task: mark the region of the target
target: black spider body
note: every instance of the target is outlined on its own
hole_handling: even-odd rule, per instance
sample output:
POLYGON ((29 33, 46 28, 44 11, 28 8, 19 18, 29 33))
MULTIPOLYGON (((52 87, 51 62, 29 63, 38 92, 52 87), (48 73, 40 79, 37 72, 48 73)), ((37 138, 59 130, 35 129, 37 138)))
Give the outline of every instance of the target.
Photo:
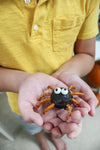
POLYGON ((60 108, 66 108, 67 104, 71 104, 70 105, 72 104, 72 100, 73 96, 70 94, 71 92, 65 88, 59 88, 59 92, 58 93, 56 92, 58 89, 57 87, 56 90, 55 88, 51 94, 51 103, 54 103, 55 105, 55 107, 60 108), (65 93, 61 91, 67 91, 65 93))
POLYGON ((73 92, 70 90, 74 88, 75 90, 75 86, 74 85, 70 85, 68 88, 68 89, 60 87, 56 88, 54 88, 50 85, 49 84, 48 89, 51 89, 52 90, 52 94, 51 92, 44 93, 41 95, 40 96, 38 99, 38 101, 40 101, 37 105, 38 109, 41 105, 42 104, 48 101, 51 101, 51 104, 43 111, 43 115, 44 114, 54 107, 67 109, 68 110, 68 114, 66 118, 68 121, 68 119, 71 115, 71 104, 75 104, 79 105, 79 102, 75 99, 72 97, 75 95, 85 96, 85 94, 83 93, 77 92, 73 92))

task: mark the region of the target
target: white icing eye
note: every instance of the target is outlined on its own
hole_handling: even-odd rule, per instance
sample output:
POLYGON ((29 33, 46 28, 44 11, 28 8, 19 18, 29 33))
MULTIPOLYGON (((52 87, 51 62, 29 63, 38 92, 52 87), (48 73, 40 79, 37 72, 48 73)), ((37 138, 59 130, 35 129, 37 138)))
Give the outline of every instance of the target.
POLYGON ((67 95, 68 94, 68 90, 66 88, 62 88, 61 92, 63 95, 67 95))
POLYGON ((60 94, 61 90, 61 88, 55 88, 54 91, 55 94, 60 94))

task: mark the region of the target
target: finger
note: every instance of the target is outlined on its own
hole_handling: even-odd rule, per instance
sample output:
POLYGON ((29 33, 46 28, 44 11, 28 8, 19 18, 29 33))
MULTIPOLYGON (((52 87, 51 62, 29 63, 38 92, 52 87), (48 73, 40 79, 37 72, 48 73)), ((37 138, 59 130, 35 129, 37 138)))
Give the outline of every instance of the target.
POLYGON ((91 110, 90 108, 89 114, 92 116, 96 115, 95 114, 95 109, 98 103, 97 99, 94 95, 92 98, 88 99, 88 101, 87 101, 90 106, 91 110))
POLYGON ((68 111, 66 110, 61 111, 58 115, 58 116, 62 121, 66 121, 66 117, 68 116, 68 111))
POLYGON ((62 135, 61 130, 57 127, 53 128, 51 131, 52 135, 56 137, 57 138, 61 137, 62 135))
POLYGON ((68 138, 73 139, 77 138, 80 134, 82 129, 82 123, 81 121, 79 125, 78 123, 76 130, 68 134, 67 135, 68 138))
POLYGON ((71 122, 71 121, 75 123, 80 123, 81 119, 81 114, 80 110, 77 110, 77 108, 74 108, 72 114, 71 112, 71 117, 67 120, 66 121, 66 116, 68 116, 68 111, 66 110, 65 112, 65 110, 58 115, 59 118, 63 121, 71 122))
POLYGON ((84 100, 90 105, 90 109, 89 114, 92 116, 96 115, 95 114, 95 109, 98 103, 98 101, 95 95, 92 91, 90 87, 86 84, 83 84, 85 85, 81 87, 81 89, 84 93, 85 95, 85 99, 84 100))
POLYGON ((35 123, 39 126, 42 126, 43 124, 43 120, 39 113, 37 113, 33 111, 33 107, 30 103, 24 102, 25 103, 20 103, 19 107, 20 109, 20 111, 25 122, 29 122, 30 123, 34 122, 35 123))
MULTIPOLYGON (((88 113, 89 112, 90 108, 89 104, 86 103, 86 102, 81 99, 82 99, 77 97, 78 102, 79 101, 79 107, 76 107, 76 106, 72 107, 72 110, 73 110, 72 114, 71 114, 71 117, 74 114, 74 111, 76 111, 75 114, 77 116, 76 118, 78 119, 79 116, 77 116, 77 113, 79 113, 80 116, 80 112, 82 117, 86 116, 88 113), (76 110, 78 110, 78 112, 76 110), (79 111, 81 111, 79 112, 79 111)), ((66 121, 66 117, 68 115, 68 111, 63 109, 63 108, 62 111, 60 111, 59 110, 57 112, 58 113, 58 116, 61 120, 66 121)), ((70 120, 70 119, 69 120, 70 120)))
POLYGON ((41 114, 44 121, 45 122, 51 122, 49 121, 53 119, 51 118, 56 118, 56 114, 55 109, 50 109, 52 110, 49 110, 44 116, 43 113, 41 114))
POLYGON ((80 111, 82 117, 84 117, 89 114, 87 113, 89 112, 87 108, 81 108, 77 107, 73 110, 76 111, 76 110, 80 111))
POLYGON ((94 100, 93 98, 94 102, 91 100, 88 102, 90 104, 91 110, 89 111, 89 115, 92 116, 96 115, 95 114, 95 110, 98 103, 98 101, 96 97, 95 98, 94 100))
POLYGON ((79 106, 78 107, 74 107, 73 111, 74 109, 74 111, 79 110, 81 113, 82 118, 83 117, 87 115, 90 110, 90 105, 80 98, 77 97, 77 99, 79 102, 79 106))
POLYGON ((96 97, 89 86, 81 79, 77 76, 76 75, 72 75, 72 76, 68 75, 68 73, 62 73, 59 78, 61 81, 68 85, 71 85, 73 81, 74 86, 75 84, 76 86, 76 90, 77 90, 84 93, 85 95, 84 100, 89 104, 91 109, 90 108, 89 114, 92 116, 94 116, 95 112, 95 109, 98 103, 98 101, 96 97), (73 76, 73 78, 71 77, 73 76))
POLYGON ((82 108, 87 108, 89 112, 90 110, 90 105, 82 99, 78 97, 77 96, 77 100, 79 101, 79 107, 82 108))
POLYGON ((46 132, 50 133, 53 128, 53 127, 52 123, 48 123, 48 122, 44 124, 44 128, 46 131, 46 132))
POLYGON ((53 118, 48 122, 53 123, 51 124, 55 127, 59 125, 62 121, 61 119, 57 118, 53 118))
POLYGON ((79 124, 80 123, 82 118, 81 119, 81 114, 79 110, 74 111, 72 112, 70 121, 74 123, 79 124))
POLYGON ((77 128, 77 124, 75 123, 70 123, 64 122, 62 123, 58 126, 62 134, 68 134, 75 131, 77 128))
POLYGON ((51 119, 46 122, 45 123, 45 124, 49 129, 48 124, 49 126, 50 125, 50 127, 52 126, 50 124, 52 124, 53 127, 55 127, 59 125, 62 121, 62 120, 56 117, 54 118, 53 116, 51 119), (47 124, 47 125, 46 125, 46 124, 47 124))
POLYGON ((42 126, 43 124, 43 120, 40 115, 40 114, 30 111, 25 111, 24 114, 22 113, 23 114, 23 118, 25 122, 34 123, 36 123, 38 126, 42 126))

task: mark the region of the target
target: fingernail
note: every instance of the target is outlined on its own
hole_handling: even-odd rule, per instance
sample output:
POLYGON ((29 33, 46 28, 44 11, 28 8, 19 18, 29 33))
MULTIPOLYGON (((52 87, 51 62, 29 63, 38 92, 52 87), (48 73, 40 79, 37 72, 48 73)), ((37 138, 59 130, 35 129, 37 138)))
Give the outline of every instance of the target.
POLYGON ((39 120, 38 118, 38 125, 41 126, 43 125, 43 121, 41 117, 40 118, 39 120))
POLYGON ((71 133, 73 134, 68 135, 68 138, 72 139, 76 138, 76 134, 75 133, 71 133))
POLYGON ((95 108, 93 106, 90 111, 91 115, 94 116, 95 114, 95 108))

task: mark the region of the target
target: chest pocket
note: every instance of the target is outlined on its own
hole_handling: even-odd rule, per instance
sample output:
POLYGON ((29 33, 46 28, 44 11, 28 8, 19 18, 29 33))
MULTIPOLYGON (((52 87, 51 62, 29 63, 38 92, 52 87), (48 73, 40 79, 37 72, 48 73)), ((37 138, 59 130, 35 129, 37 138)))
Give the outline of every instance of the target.
POLYGON ((82 17, 75 17, 77 18, 72 17, 74 18, 69 19, 71 18, 63 19, 55 19, 53 20, 52 33, 52 41, 53 51, 58 52, 56 51, 60 52, 70 49, 70 46, 73 45, 77 38, 77 36, 79 32, 83 22, 84 18, 82 17))

